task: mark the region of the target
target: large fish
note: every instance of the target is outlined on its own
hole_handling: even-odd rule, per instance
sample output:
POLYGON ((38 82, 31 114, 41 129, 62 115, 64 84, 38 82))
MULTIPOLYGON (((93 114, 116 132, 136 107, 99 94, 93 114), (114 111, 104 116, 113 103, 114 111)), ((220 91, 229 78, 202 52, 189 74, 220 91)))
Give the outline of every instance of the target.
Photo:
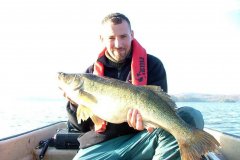
POLYGON ((69 98, 79 105, 77 112, 77 117, 79 121, 88 119, 90 117, 96 125, 101 125, 101 119, 111 123, 122 123, 127 121, 127 112, 131 109, 137 109, 142 116, 144 126, 148 126, 156 128, 163 128, 172 134, 177 140, 180 150, 182 160, 196 160, 201 158, 201 156, 209 152, 218 149, 219 143, 211 135, 204 131, 192 127, 185 123, 175 112, 176 105, 166 93, 161 91, 159 86, 137 86, 115 79, 101 77, 91 74, 73 74, 59 73, 58 76, 59 84, 59 88, 63 90, 69 98))

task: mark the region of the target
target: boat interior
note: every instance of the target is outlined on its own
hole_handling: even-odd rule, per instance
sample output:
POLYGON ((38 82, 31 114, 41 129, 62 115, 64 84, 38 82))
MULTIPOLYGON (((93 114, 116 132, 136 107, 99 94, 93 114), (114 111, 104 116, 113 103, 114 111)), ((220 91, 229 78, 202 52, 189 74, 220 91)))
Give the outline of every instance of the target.
MULTIPOLYGON (((50 145, 44 149, 44 147, 39 147, 41 144, 41 142, 47 142, 48 139, 54 139, 55 133, 61 129, 67 129, 67 122, 59 122, 47 126, 30 131, 25 133, 10 137, 5 138, 0 140, 0 151, 1 159, 6 160, 36 160, 40 159, 49 160, 70 160, 74 157, 78 150, 77 148, 71 149, 70 148, 64 149, 60 149, 50 145)), ((220 151, 225 158, 218 158, 221 156, 216 156, 216 154, 211 155, 209 159, 213 160, 218 159, 239 160, 240 155, 239 151, 240 145, 240 137, 227 134, 216 131, 209 129, 204 129, 211 134, 220 142, 221 146, 220 151)))

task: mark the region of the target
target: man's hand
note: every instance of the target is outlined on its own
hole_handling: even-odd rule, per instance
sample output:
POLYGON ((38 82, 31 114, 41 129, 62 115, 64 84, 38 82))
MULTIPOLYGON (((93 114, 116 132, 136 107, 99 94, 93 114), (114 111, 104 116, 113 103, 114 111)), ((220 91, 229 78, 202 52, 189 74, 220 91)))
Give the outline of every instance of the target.
MULTIPOLYGON (((127 121, 130 127, 132 127, 137 130, 144 130, 144 128, 141 114, 139 113, 137 109, 130 109, 128 112, 127 117, 127 121)), ((152 132, 154 128, 150 127, 145 128, 151 133, 152 132)))

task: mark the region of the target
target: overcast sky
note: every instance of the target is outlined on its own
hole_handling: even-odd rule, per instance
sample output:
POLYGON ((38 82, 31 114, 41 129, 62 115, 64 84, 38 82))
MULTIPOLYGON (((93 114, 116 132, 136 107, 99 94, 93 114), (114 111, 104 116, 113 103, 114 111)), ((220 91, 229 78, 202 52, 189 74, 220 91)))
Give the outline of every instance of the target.
POLYGON ((170 94, 193 92, 198 93, 221 94, 240 94, 240 0, 147 0, 143 1, 135 0, 130 1, 126 0, 119 1, 113 0, 90 0, 86 1, 74 0, 0 0, 0 78, 1 96, 48 96, 59 94, 55 80, 57 71, 72 72, 83 72, 89 65, 93 63, 102 47, 98 38, 98 27, 101 20, 105 15, 111 12, 121 12, 130 18, 135 35, 135 37, 149 53, 154 55, 161 59, 165 66, 167 72, 169 91, 170 94))

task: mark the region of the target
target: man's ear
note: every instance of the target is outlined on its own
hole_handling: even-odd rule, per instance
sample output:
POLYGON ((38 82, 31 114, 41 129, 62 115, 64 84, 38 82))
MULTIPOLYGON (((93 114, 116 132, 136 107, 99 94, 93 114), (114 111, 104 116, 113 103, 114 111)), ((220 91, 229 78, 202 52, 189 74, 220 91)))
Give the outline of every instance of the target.
POLYGON ((134 32, 135 31, 131 30, 131 36, 133 40, 134 38, 134 32))
POLYGON ((99 35, 99 39, 101 43, 101 45, 100 46, 104 48, 106 47, 104 41, 104 39, 102 35, 99 35))
POLYGON ((103 42, 103 38, 102 35, 99 35, 99 38, 101 42, 103 42))

